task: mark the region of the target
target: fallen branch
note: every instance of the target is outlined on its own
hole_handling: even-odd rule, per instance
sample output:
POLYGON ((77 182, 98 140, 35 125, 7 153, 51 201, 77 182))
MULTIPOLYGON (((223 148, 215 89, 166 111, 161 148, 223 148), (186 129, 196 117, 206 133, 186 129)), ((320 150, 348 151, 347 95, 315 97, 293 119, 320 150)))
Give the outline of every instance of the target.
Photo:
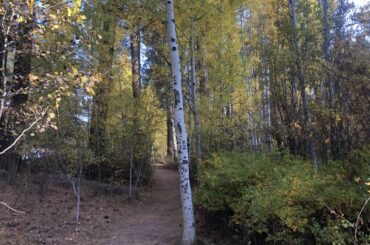
POLYGON ((0 202, 0 204, 4 205, 6 207, 12 211, 20 214, 25 214, 25 211, 20 211, 15 209, 11 207, 7 204, 3 202, 0 202))

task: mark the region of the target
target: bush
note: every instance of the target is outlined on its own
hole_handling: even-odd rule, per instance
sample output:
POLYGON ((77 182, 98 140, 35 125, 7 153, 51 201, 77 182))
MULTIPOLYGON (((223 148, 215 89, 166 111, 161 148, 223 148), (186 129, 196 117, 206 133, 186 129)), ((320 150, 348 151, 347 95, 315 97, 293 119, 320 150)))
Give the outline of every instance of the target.
MULTIPOLYGON (((348 171, 349 162, 340 163, 334 162, 315 171, 309 162, 295 158, 247 153, 237 153, 217 153, 205 162, 196 195, 196 202, 200 207, 210 213, 232 213, 229 224, 243 230, 243 234, 249 234, 244 239, 254 244, 348 244, 353 243, 354 235, 354 226, 358 213, 364 203, 367 191, 365 184, 369 170, 366 161, 357 162, 355 171, 348 171), (352 177, 353 173, 357 173, 357 176, 352 177)), ((359 228, 365 231, 366 221, 359 228)), ((366 238, 362 236, 362 241, 364 244, 366 238)))

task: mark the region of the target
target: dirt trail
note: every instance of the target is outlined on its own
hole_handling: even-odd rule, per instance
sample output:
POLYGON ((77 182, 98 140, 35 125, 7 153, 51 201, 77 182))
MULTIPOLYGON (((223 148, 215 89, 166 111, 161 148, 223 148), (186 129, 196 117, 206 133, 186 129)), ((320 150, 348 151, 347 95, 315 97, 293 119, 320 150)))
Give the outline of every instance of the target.
POLYGON ((151 190, 141 193, 140 197, 140 201, 134 204, 127 206, 125 212, 117 219, 112 220, 111 224, 113 229, 112 231, 113 237, 108 241, 102 241, 102 244, 143 245, 161 245, 168 244, 170 245, 177 244, 181 237, 181 206, 179 192, 178 173, 174 171, 163 169, 156 169, 154 173, 154 184, 151 190))
POLYGON ((130 202, 123 196, 92 196, 86 193, 81 198, 81 218, 78 224, 74 221, 75 207, 75 199, 70 189, 49 186, 47 194, 42 198, 37 195, 37 186, 30 185, 19 190, 1 184, 0 201, 5 201, 15 208, 25 211, 25 215, 13 213, 1 204, 0 209, 0 245, 58 244, 63 245, 157 245, 177 245, 181 237, 181 206, 179 192, 178 172, 164 169, 155 169, 153 185, 140 193, 140 199, 130 202))

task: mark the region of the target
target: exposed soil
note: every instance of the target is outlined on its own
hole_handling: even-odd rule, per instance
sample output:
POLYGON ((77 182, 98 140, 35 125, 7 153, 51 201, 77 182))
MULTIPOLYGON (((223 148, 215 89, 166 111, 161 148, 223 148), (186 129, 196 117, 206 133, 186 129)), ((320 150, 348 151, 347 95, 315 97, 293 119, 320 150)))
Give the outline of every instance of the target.
POLYGON ((4 206, 0 204, 0 244, 69 244, 118 244, 122 245, 129 244, 138 245, 171 244, 177 244, 181 237, 181 207, 178 186, 178 175, 176 171, 161 169, 156 169, 154 173, 154 180, 153 185, 142 192, 138 200, 130 202, 125 196, 97 196, 85 191, 82 196, 81 203, 81 215, 80 222, 76 223, 74 219, 75 209, 75 200, 71 189, 47 185, 47 191, 40 192, 40 186, 24 181, 15 188, 2 183, 0 187, 0 202, 4 202, 18 210, 25 211, 27 214, 19 214, 11 211, 4 206))

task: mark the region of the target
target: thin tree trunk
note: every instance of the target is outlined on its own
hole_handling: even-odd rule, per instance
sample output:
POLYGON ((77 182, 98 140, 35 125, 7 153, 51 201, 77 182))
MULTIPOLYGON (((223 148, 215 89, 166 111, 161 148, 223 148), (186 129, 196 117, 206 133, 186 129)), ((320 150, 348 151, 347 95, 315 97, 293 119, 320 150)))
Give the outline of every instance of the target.
POLYGON ((175 147, 175 141, 173 119, 173 112, 171 100, 170 96, 167 96, 166 99, 166 116, 167 118, 166 122, 167 130, 167 158, 171 163, 174 162, 175 158, 175 151, 174 153, 175 147))
POLYGON ((167 6, 167 20, 168 42, 170 51, 173 88, 174 92, 175 110, 175 121, 177 137, 177 141, 179 146, 178 154, 179 154, 180 189, 181 197, 183 220, 183 228, 182 245, 188 245, 195 243, 195 223, 192 199, 192 195, 189 177, 189 161, 187 145, 187 137, 184 116, 184 108, 182 91, 181 68, 178 47, 175 23, 173 0, 166 0, 165 2, 167 6))
POLYGON ((28 76, 31 70, 31 60, 32 42, 32 38, 31 34, 33 22, 29 20, 19 24, 19 36, 16 42, 16 50, 14 68, 14 74, 18 74, 13 78, 12 85, 12 93, 15 93, 12 97, 12 106, 17 108, 25 104, 28 99, 28 95, 27 90, 29 86, 29 81, 28 76))
POLYGON ((292 32, 292 42, 295 59, 295 63, 296 69, 297 74, 296 75, 299 82, 302 100, 304 116, 305 128, 308 135, 307 143, 308 145, 308 149, 313 166, 317 168, 318 164, 317 160, 316 151, 313 140, 312 131, 312 126, 311 117, 309 109, 307 96, 306 91, 306 84, 302 68, 301 59, 301 55, 299 47, 297 31, 296 7, 296 0, 288 0, 288 2, 292 32))
MULTIPOLYGON (((326 62, 330 63, 330 34, 328 16, 329 5, 328 4, 328 0, 322 0, 323 23, 323 35, 324 39, 323 44, 323 52, 326 62)), ((329 103, 330 103, 334 95, 334 87, 333 82, 329 74, 328 74, 325 80, 326 80, 326 84, 328 91, 328 97, 329 103)))
POLYGON ((131 56, 132 76, 132 80, 133 94, 134 98, 139 98, 141 95, 141 73, 140 52, 141 54, 140 47, 140 42, 141 44, 140 35, 140 25, 138 24, 133 28, 133 32, 130 36, 131 43, 130 46, 131 56))
POLYGON ((199 114, 196 99, 196 70, 195 49, 195 45, 194 38, 195 32, 194 19, 192 19, 191 42, 190 40, 191 48, 191 81, 190 85, 191 99, 191 104, 193 116, 194 123, 195 139, 195 157, 197 172, 196 172, 198 177, 200 175, 201 167, 201 157, 202 153, 201 142, 201 132, 199 114))
MULTIPOLYGON (((269 72, 268 68, 264 67, 263 70, 263 82, 262 80, 263 86, 263 117, 265 125, 264 132, 265 130, 265 143, 267 147, 268 152, 272 153, 273 149, 273 145, 271 131, 272 127, 271 122, 271 114, 270 93, 270 89, 269 72)), ((268 66, 265 63, 264 66, 268 66)))
MULTIPOLYGON (((105 137, 106 123, 108 112, 108 98, 110 93, 112 80, 112 67, 114 60, 115 30, 117 25, 117 20, 112 21, 114 22, 106 21, 103 25, 103 32, 113 32, 114 34, 112 38, 103 37, 103 46, 104 48, 99 55, 100 60, 99 61, 101 69, 101 72, 105 74, 101 81, 98 85, 96 91, 96 95, 94 99, 91 119, 90 136, 89 145, 94 152, 97 157, 102 157, 104 152, 105 147, 105 137)), ((99 182, 100 180, 100 165, 99 163, 98 168, 99 182)))
MULTIPOLYGON (((33 17, 32 6, 28 6, 27 4, 21 4, 20 7, 29 13, 25 21, 20 23, 15 27, 13 22, 14 14, 13 10, 9 16, 3 16, 1 23, 2 35, 1 40, 3 43, 1 52, 4 52, 1 57, 2 79, 2 93, 0 105, 0 149, 3 150, 10 146, 10 144, 14 142, 15 138, 11 132, 12 128, 7 126, 5 120, 3 117, 3 110, 6 102, 10 102, 9 104, 12 109, 8 115, 7 121, 11 122, 21 120, 22 125, 23 123, 19 116, 21 115, 28 98, 28 93, 29 81, 28 77, 31 70, 32 35, 31 34, 33 27, 33 17), (14 40, 15 46, 15 55, 13 69, 13 75, 9 78, 8 59, 8 52, 10 47, 9 43, 14 40), (17 28, 16 33, 18 34, 11 37, 12 28, 17 28), (9 18, 8 26, 5 26, 5 18, 9 18), (30 11, 26 10, 31 7, 30 11)), ((13 162, 17 162, 18 154, 14 154, 9 155, 9 158, 14 157, 13 162)))

